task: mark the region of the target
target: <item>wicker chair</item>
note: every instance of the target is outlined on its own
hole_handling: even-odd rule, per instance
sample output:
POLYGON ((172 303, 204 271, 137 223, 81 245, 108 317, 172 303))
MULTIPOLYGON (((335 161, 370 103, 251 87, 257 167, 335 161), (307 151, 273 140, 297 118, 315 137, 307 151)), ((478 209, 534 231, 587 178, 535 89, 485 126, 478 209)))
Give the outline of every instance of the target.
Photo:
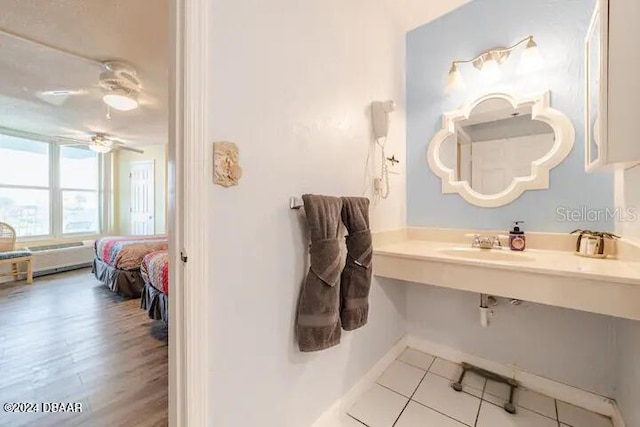
POLYGON ((7 224, 0 221, 0 266, 11 264, 11 269, 10 273, 0 273, 0 277, 5 277, 12 276, 16 282, 21 274, 26 274, 27 284, 33 283, 33 266, 32 253, 27 250, 16 250, 16 234, 14 228, 7 224), (21 273, 19 269, 20 264, 26 264, 26 271, 21 273))

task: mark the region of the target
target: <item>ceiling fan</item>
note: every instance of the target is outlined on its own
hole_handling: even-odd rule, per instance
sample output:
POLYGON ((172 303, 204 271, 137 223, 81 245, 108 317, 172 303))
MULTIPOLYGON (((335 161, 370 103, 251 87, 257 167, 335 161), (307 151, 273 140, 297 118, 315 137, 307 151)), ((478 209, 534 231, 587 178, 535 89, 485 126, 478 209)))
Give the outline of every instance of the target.
POLYGON ((125 142, 119 139, 103 133, 97 133, 90 135, 88 140, 65 137, 56 137, 56 141, 61 145, 70 146, 86 146, 93 151, 98 153, 105 154, 114 151, 123 150, 143 154, 143 150, 125 145, 125 142))
MULTIPOLYGON (((103 98, 103 102, 112 108, 122 111, 129 111, 138 108, 139 104, 138 99, 138 95, 142 90, 142 86, 140 80, 134 67, 124 62, 118 61, 107 61, 100 63, 104 71, 99 75, 98 85, 102 90, 103 98)), ((88 89, 59 89, 39 92, 38 97, 43 100, 55 105, 62 105, 70 96, 82 96, 92 92, 88 89)))

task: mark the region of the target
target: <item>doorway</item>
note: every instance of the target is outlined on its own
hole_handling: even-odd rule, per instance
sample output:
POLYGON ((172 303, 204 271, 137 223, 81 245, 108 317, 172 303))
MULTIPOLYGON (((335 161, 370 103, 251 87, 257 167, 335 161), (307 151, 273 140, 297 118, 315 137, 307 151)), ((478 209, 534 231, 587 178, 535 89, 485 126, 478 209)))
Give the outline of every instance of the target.
POLYGON ((153 159, 148 161, 139 161, 131 163, 131 169, 129 174, 130 188, 130 209, 131 235, 151 235, 155 234, 155 197, 154 193, 155 181, 155 167, 153 159))
POLYGON ((156 236, 150 241, 136 238, 164 232, 165 223, 173 230, 172 243, 179 231, 174 208, 165 218, 168 204, 175 204, 176 174, 166 174, 167 151, 175 154, 178 138, 171 134, 176 109, 172 107, 170 69, 175 69, 174 42, 174 0, 143 0, 130 4, 70 0, 63 2, 19 2, 0 0, 0 82, 0 94, 7 113, 0 116, 0 189, 0 221, 15 225, 17 246, 10 248, 33 257, 36 272, 33 285, 22 280, 0 283, 0 365, 3 375, 0 393, 3 402, 23 401, 64 403, 65 413, 39 413, 0 412, 0 425, 188 425, 169 414, 169 406, 178 399, 174 380, 169 393, 169 373, 180 379, 180 369, 169 348, 178 347, 180 321, 177 303, 165 303, 170 320, 141 309, 141 294, 153 280, 151 271, 141 272, 145 256, 138 260, 139 266, 108 266, 134 277, 127 288, 122 282, 111 287, 97 277, 97 261, 106 264, 134 258, 111 256, 115 247, 133 246, 157 249, 161 253, 148 264, 171 262, 170 269, 160 267, 156 290, 149 289, 149 299, 166 292, 169 273, 172 285, 179 289, 180 273, 169 270, 178 269, 176 243, 169 245, 167 236, 156 236), (123 204, 130 204, 130 220, 123 221, 123 204), (146 161, 153 153, 163 153, 163 160, 146 161), (120 175, 127 164, 132 166, 130 176, 120 175), (113 239, 102 247, 97 243, 106 237, 113 239))

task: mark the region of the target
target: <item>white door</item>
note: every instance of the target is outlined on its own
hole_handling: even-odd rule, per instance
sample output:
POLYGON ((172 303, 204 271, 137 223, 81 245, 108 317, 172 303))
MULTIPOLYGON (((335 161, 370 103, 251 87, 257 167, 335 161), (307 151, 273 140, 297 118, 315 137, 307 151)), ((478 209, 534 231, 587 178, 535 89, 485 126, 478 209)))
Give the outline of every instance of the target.
POLYGON ((496 194, 506 189, 516 177, 526 177, 531 175, 531 163, 543 157, 550 151, 554 144, 554 134, 540 134, 521 137, 472 143, 472 188, 480 193, 489 195, 496 194))
POLYGON ((154 161, 131 162, 130 179, 130 218, 131 224, 130 229, 132 235, 153 235, 155 232, 155 203, 154 190, 155 186, 154 161))
POLYGON ((472 188, 479 193, 489 195, 497 194, 506 189, 511 181, 508 171, 508 163, 506 147, 508 140, 495 140, 491 141, 474 142, 472 148, 472 188))

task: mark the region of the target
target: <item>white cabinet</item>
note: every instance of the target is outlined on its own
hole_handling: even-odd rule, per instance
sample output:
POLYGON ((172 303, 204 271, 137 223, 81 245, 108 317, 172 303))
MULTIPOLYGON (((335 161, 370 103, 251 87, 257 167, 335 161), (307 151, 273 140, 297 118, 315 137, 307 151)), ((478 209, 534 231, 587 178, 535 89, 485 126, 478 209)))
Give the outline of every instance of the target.
POLYGON ((602 169, 616 165, 630 166, 640 162, 640 54, 640 0, 597 0, 592 22, 586 38, 586 96, 585 139, 586 167, 588 171, 602 169))

